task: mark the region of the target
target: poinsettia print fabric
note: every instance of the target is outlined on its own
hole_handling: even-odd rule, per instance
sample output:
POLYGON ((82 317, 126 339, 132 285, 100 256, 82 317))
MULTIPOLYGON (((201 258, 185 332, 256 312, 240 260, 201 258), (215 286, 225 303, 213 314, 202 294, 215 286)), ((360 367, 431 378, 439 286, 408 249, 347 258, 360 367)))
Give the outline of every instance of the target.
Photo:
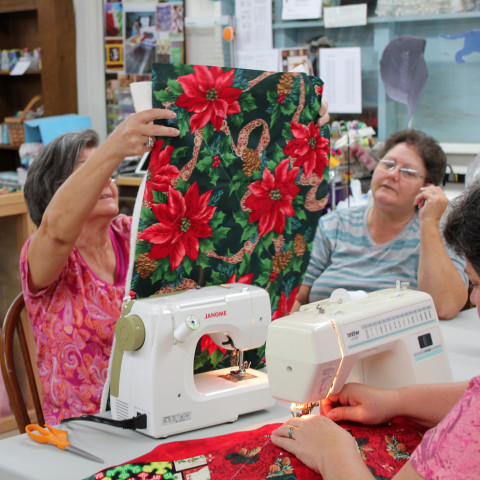
MULTIPOLYGON (((274 445, 270 440, 270 434, 281 424, 270 424, 255 430, 196 440, 171 442, 157 447, 150 452, 126 464, 105 469, 85 480, 118 480, 122 479, 135 480, 164 479, 181 480, 321 480, 322 477, 311 470, 289 453, 274 445)), ((400 417, 387 424, 373 427, 350 423, 341 424, 355 437, 359 453, 377 480, 391 479, 400 469, 408 459, 422 439, 425 429, 400 417)))
MULTIPOLYGON (((154 64, 152 86, 154 107, 171 109, 177 116, 166 123, 181 130, 178 138, 157 139, 151 155, 139 223, 131 288, 131 298, 144 298, 153 294, 231 282, 250 283, 267 289, 270 295, 273 318, 287 314, 287 305, 293 302, 307 265, 316 226, 327 200, 328 160, 329 148, 328 127, 317 127, 323 84, 320 79, 299 73, 281 73, 203 66, 154 64)), ((207 370, 220 364, 225 353, 205 337, 200 344, 194 367, 207 370)), ((263 348, 249 355, 253 366, 262 366, 264 359, 263 348)))

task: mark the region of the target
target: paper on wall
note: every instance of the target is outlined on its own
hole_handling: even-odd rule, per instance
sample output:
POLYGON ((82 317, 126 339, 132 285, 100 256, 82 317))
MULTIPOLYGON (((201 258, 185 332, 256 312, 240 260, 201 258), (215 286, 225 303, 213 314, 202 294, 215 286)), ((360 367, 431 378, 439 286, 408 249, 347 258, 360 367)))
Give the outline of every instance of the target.
POLYGON ((330 113, 362 113, 362 89, 361 66, 361 50, 358 46, 349 48, 335 48, 319 49, 320 78, 324 81, 323 99, 328 102, 330 113))
MULTIPOLYGON (((262 51, 270 53, 273 49, 272 22, 272 0, 256 0, 253 2, 250 0, 236 0, 235 7, 235 26, 236 36, 234 44, 234 66, 238 68, 237 59, 241 60, 242 64, 241 68, 246 68, 257 69, 257 61, 255 60, 262 51), (251 63, 248 63, 249 54, 252 58, 251 63)), ((277 66, 275 71, 278 71, 278 55, 277 58, 277 66)), ((263 66, 261 70, 267 70, 263 66)))
POLYGON ((365 2, 364 4, 329 7, 324 9, 324 20, 325 28, 332 28, 365 25, 367 24, 367 5, 365 2))
POLYGON ((322 0, 283 0, 282 7, 282 20, 309 19, 318 19, 322 17, 322 0))

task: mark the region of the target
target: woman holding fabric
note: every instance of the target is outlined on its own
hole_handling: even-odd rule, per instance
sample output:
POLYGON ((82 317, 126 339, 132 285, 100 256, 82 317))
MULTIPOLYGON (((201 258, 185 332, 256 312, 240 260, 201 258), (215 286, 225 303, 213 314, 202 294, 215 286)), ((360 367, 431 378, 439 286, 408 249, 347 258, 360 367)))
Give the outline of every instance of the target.
POLYGON ((38 229, 27 241, 22 250, 20 265, 23 292, 37 347, 37 363, 43 391, 43 409, 46 423, 53 425, 67 417, 98 412, 106 376, 115 323, 120 315, 128 264, 131 218, 118 214, 118 190, 111 177, 117 167, 126 156, 140 155, 152 147, 154 136, 176 136, 178 129, 152 124, 154 120, 175 117, 173 112, 161 109, 153 109, 132 115, 120 124, 101 146, 95 131, 85 130, 64 134, 46 145, 30 168, 25 186, 25 196, 30 214, 38 229))
MULTIPOLYGON (((120 316, 128 266, 131 218, 118 214, 118 190, 111 177, 122 160, 128 156, 141 155, 153 147, 155 137, 179 135, 179 131, 175 128, 153 124, 154 119, 174 119, 175 113, 165 109, 150 109, 129 116, 112 133, 102 145, 98 146, 98 136, 91 129, 65 134, 52 141, 43 149, 30 167, 24 191, 30 215, 39 229, 27 241, 22 250, 20 264, 22 287, 37 347, 37 364, 43 392, 43 409, 46 423, 55 425, 65 418, 98 412, 107 372, 116 321, 120 316)), ((321 126, 329 121, 328 105, 323 101, 318 122, 321 126)))
POLYGON ((409 282, 410 286, 432 295, 439 318, 452 319, 466 303, 468 294, 463 260, 445 247, 439 227, 441 218, 448 205, 448 200, 440 187, 445 173, 446 159, 444 152, 433 138, 417 130, 409 129, 392 134, 385 143, 371 181, 372 204, 341 210, 336 210, 320 218, 308 267, 293 310, 297 310, 303 304, 327 298, 335 288, 370 291, 394 287, 396 280, 409 282))

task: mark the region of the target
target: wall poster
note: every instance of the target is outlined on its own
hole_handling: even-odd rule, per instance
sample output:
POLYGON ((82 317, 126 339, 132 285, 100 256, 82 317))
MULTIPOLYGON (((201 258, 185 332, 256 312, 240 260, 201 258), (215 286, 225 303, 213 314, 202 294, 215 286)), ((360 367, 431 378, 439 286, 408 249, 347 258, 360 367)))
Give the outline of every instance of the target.
POLYGON ((169 1, 163 0, 150 1, 146 0, 104 0, 105 69, 106 73, 107 108, 107 129, 110 133, 120 121, 133 111, 133 104, 129 91, 129 83, 138 81, 151 80, 152 64, 157 63, 180 64, 185 62, 184 11, 184 0, 169 1))

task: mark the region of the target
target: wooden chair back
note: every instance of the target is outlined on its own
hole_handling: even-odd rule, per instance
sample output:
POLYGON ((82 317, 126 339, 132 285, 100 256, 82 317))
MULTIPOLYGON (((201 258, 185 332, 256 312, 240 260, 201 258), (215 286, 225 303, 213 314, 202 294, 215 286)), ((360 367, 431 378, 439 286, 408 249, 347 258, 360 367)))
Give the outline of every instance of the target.
POLYGON ((22 292, 14 300, 7 311, 1 331, 0 338, 0 364, 5 385, 15 419, 20 433, 24 433, 27 425, 35 422, 43 426, 44 420, 36 372, 36 363, 34 357, 32 363, 31 347, 21 315, 25 305, 22 292), (19 343, 22 364, 16 365, 16 356, 18 361, 18 356, 14 353, 19 343), (23 370, 25 375, 26 390, 21 388, 21 380, 23 370), (36 418, 33 418, 33 413, 30 407, 32 402, 36 418), (14 339, 18 338, 18 344, 14 339))

